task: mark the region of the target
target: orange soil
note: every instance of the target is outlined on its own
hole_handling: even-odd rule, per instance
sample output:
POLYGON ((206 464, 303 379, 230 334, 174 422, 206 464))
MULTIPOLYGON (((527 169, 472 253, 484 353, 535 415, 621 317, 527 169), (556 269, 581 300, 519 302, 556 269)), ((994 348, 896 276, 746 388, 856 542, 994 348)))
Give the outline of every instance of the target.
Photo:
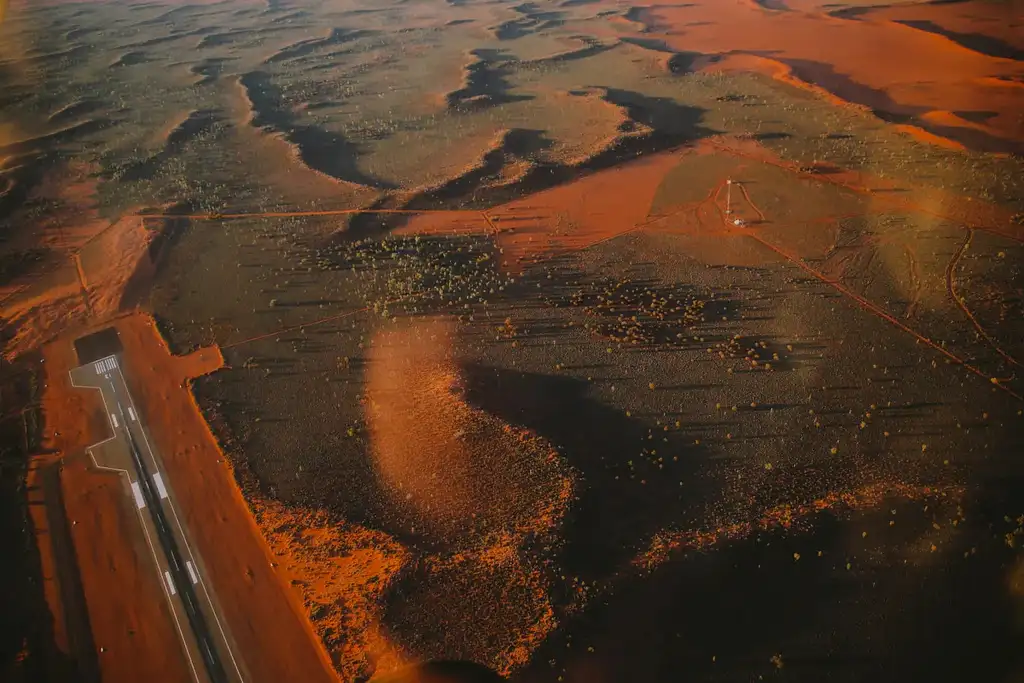
POLYGON ((556 626, 548 582, 538 560, 521 548, 525 538, 543 538, 559 527, 573 496, 574 479, 550 444, 468 404, 462 394, 458 361, 454 356, 453 327, 438 320, 398 325, 376 335, 367 369, 367 418, 373 456, 382 482, 390 489, 397 510, 411 510, 414 527, 445 543, 450 550, 422 558, 422 566, 434 577, 408 599, 416 605, 429 605, 430 618, 457 643, 467 629, 478 628, 494 636, 493 652, 476 654, 491 657, 486 663, 505 673, 526 663, 531 653, 556 626), (507 604, 491 604, 496 594, 514 594, 517 598, 507 604), (471 617, 467 610, 478 609, 486 603, 488 614, 471 617))
POLYGON ((241 495, 232 472, 186 386, 193 377, 216 369, 222 362, 218 349, 203 349, 183 358, 171 355, 151 318, 140 313, 118 319, 117 326, 125 351, 126 375, 133 395, 144 415, 197 551, 203 563, 230 632, 253 681, 335 681, 335 676, 295 596, 287 586, 288 574, 276 569, 271 555, 241 495))
POLYGON ((942 218, 956 224, 967 225, 1020 242, 1024 240, 1024 227, 1011 221, 1012 211, 1000 206, 932 188, 913 188, 911 193, 887 192, 901 187, 897 182, 863 173, 850 171, 840 168, 832 168, 828 174, 806 174, 796 164, 783 160, 755 141, 732 138, 703 140, 697 148, 706 145, 742 158, 779 167, 801 176, 812 177, 818 182, 834 184, 871 197, 871 210, 881 212, 915 211, 936 218, 942 218))
POLYGON ((496 229, 498 246, 503 250, 501 264, 509 272, 521 272, 525 260, 560 251, 582 249, 633 230, 647 219, 653 197, 663 177, 687 151, 683 150, 644 157, 619 167, 586 176, 572 183, 535 194, 488 210, 487 214, 496 229))
POLYGON ((390 488, 397 506, 407 505, 415 510, 417 523, 426 526, 430 533, 450 542, 472 544, 497 532, 514 536, 536 529, 539 519, 549 526, 556 523, 565 481, 559 469, 557 451, 535 436, 514 428, 469 405, 461 394, 459 370, 454 353, 454 326, 437 320, 403 323, 378 334, 372 346, 367 369, 367 418, 375 464, 382 481, 390 488))
POLYGON ((406 664, 406 658, 388 639, 380 624, 382 599, 408 558, 407 550, 386 534, 332 519, 322 511, 286 507, 274 501, 252 501, 254 513, 266 540, 287 574, 292 576, 317 633, 330 653, 334 666, 344 681, 360 680, 371 674, 394 670, 406 664))
MULTIPOLYGON (((964 151, 968 148, 961 143, 951 139, 932 133, 925 129, 915 126, 907 124, 894 124, 895 129, 912 137, 921 142, 957 151, 964 151)), ((929 115, 927 114, 923 118, 929 121, 929 115)))
MULTIPOLYGON (((60 268, 70 252, 78 249, 109 226, 109 221, 102 219, 94 209, 94 197, 97 185, 94 168, 72 162, 49 173, 31 190, 30 199, 48 206, 48 211, 44 216, 21 221, 19 227, 4 244, 4 251, 43 249, 47 251, 36 272, 24 274, 0 286, 0 304, 27 288, 42 275, 42 271, 60 268)), ((13 126, 0 124, 0 146, 24 139, 13 126)), ((5 165, 6 158, 0 155, 0 169, 5 165)))
POLYGON ((394 231, 396 235, 452 235, 485 234, 494 232, 484 212, 456 210, 439 212, 421 213, 412 215, 404 225, 394 231))
POLYGON ((746 537, 757 532, 805 526, 813 516, 824 511, 857 511, 875 508, 887 499, 900 498, 908 500, 919 500, 929 498, 940 498, 956 504, 964 494, 960 488, 938 489, 926 487, 913 487, 902 484, 879 484, 867 486, 855 491, 835 492, 804 506, 785 504, 769 509, 758 520, 729 523, 716 528, 685 531, 663 531, 654 535, 648 549, 634 560, 634 565, 645 570, 652 570, 683 550, 707 550, 719 543, 746 537))
POLYGON ((258 168, 262 181, 268 186, 278 188, 294 203, 323 202, 327 197, 331 206, 357 206, 370 204, 379 193, 360 184, 339 180, 308 167, 299 156, 297 149, 281 136, 265 132, 250 125, 254 112, 245 90, 237 78, 222 82, 222 93, 229 107, 228 114, 236 124, 234 128, 239 136, 247 157, 242 163, 258 168))
POLYGON ((968 2, 946 3, 911 3, 887 5, 881 4, 872 9, 866 16, 873 20, 906 21, 930 21, 949 31, 964 34, 977 33, 992 37, 1019 49, 1024 49, 1024 16, 1020 11, 1020 5, 1013 2, 1004 3, 981 0, 975 0, 968 2))
MULTIPOLYGON (((988 56, 962 46, 947 38, 867 14, 856 21, 831 17, 823 12, 777 12, 764 10, 752 2, 724 2, 701 0, 693 4, 652 6, 646 10, 647 38, 659 38, 678 50, 728 56, 720 68, 739 68, 761 72, 790 83, 802 82, 841 100, 894 114, 919 117, 929 112, 994 112, 980 127, 992 138, 982 144, 991 149, 1014 149, 1024 135, 1024 122, 1020 117, 1020 86, 993 78, 1018 79, 1024 78, 1024 67, 1020 62, 988 56)), ((1014 4, 972 3, 972 12, 960 11, 964 5, 940 7, 917 5, 912 9, 895 6, 879 17, 930 19, 939 24, 950 23, 959 31, 1000 34, 1010 31, 991 28, 997 23, 977 17, 1000 18, 1003 25, 1014 26, 1014 4)), ((975 128, 959 125, 942 131, 945 137, 975 141, 975 128)), ((630 33, 640 35, 640 29, 628 21, 611 28, 613 34, 630 33)), ((926 120, 919 122, 926 130, 935 126, 926 120)))
MULTIPOLYGON (((156 571, 123 480, 117 475, 89 470, 86 457, 67 458, 68 454, 82 454, 86 447, 109 436, 98 394, 72 387, 68 372, 76 363, 71 343, 62 340, 43 347, 46 375, 43 408, 45 419, 43 449, 55 452, 61 463, 60 482, 64 500, 64 511, 57 509, 52 514, 65 515, 73 543, 102 680, 187 680, 190 676, 156 571)), ((54 567, 46 568, 46 593, 56 624, 62 624, 64 604, 54 567)), ((62 557, 48 522, 37 530, 37 540, 43 557, 62 557)), ((47 496, 46 505, 60 505, 55 496, 47 496)), ((62 634, 70 644, 76 633, 62 634)), ((63 572, 76 572, 76 567, 63 566, 63 572)))
POLYGON ((123 292, 139 266, 147 264, 147 248, 156 234, 155 230, 147 230, 140 217, 130 216, 111 224, 71 255, 75 260, 64 261, 50 276, 51 282, 40 281, 21 295, 11 297, 0 306, 0 314, 16 327, 15 336, 5 345, 5 355, 10 358, 36 347, 56 335, 86 324, 90 318, 101 320, 115 314, 120 308, 123 292))

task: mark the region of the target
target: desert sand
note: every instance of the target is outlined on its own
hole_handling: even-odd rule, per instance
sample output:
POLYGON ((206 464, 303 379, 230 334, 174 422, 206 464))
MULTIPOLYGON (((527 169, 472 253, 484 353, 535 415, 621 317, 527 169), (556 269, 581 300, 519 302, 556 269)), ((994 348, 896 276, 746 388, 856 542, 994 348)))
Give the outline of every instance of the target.
POLYGON ((0 295, 4 372, 2 486, 15 494, 0 527, 35 589, 17 604, 24 618, 3 632, 1 670, 21 680, 99 675, 105 680, 189 680, 122 481, 91 467, 85 448, 109 435, 95 398, 68 385, 75 337, 110 324, 120 331, 128 377, 251 679, 363 682, 433 659, 471 659, 517 681, 600 681, 794 677, 811 680, 943 678, 1010 680, 1019 675, 1020 542, 1024 521, 1015 455, 1021 449, 1024 217, 1022 22, 1012 1, 876 4, 786 0, 630 5, 603 0, 550 2, 228 2, 0 4, 0 295))

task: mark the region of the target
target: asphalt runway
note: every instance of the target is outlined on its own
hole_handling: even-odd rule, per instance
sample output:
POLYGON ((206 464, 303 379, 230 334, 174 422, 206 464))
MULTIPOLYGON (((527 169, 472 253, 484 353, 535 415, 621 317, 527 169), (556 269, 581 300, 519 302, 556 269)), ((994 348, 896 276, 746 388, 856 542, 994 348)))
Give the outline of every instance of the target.
POLYGON ((192 551, 189 536, 176 511, 173 492, 169 486, 159 457, 152 447, 140 413, 129 392, 122 367, 120 354, 113 354, 87 363, 70 371, 74 386, 99 390, 112 432, 111 437, 91 447, 89 452, 97 468, 117 471, 125 478, 128 492, 133 499, 141 526, 161 581, 190 670, 196 683, 241 683, 247 679, 230 637, 223 625, 225 621, 204 579, 203 564, 192 551))

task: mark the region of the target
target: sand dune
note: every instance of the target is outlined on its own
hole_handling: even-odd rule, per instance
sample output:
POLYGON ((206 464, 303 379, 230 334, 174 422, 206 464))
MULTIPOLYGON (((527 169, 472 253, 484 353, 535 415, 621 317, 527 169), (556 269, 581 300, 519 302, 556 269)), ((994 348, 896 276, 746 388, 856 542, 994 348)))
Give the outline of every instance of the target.
POLYGON ((158 36, 124 44, 122 47, 128 49, 133 49, 158 46, 163 44, 180 40, 187 37, 198 35, 193 30, 186 32, 176 32, 163 36, 158 36))
POLYGON ((0 155, 4 156, 31 153, 54 146, 74 141, 81 137, 95 132, 109 126, 109 121, 99 118, 93 118, 40 135, 9 142, 0 146, 0 155))
POLYGON ((505 78, 507 74, 506 68, 503 64, 504 57, 501 51, 487 49, 472 50, 473 60, 465 67, 462 87, 445 95, 445 101, 449 109, 464 110, 501 105, 530 98, 530 96, 510 94, 510 87, 505 78))
POLYGON ((414 191, 405 205, 409 208, 422 208, 441 205, 457 200, 464 200, 499 179, 504 169, 517 160, 521 160, 533 167, 536 162, 527 161, 536 152, 546 147, 548 143, 538 131, 518 129, 502 130, 476 163, 441 183, 414 191))
POLYGON ((99 101, 92 99, 80 99, 67 104, 55 111, 48 117, 47 122, 52 125, 59 125, 93 112, 99 109, 103 106, 99 101))
MULTIPOLYGON (((1016 79, 1024 70, 1016 61, 994 57, 970 48, 983 42, 976 38, 963 38, 970 34, 958 30, 959 38, 946 29, 943 36, 893 21, 849 20, 802 12, 770 12, 745 4, 693 3, 683 6, 630 10, 624 17, 644 24, 638 32, 647 35, 657 34, 672 48, 710 55, 728 55, 728 60, 789 81, 800 80, 837 98, 886 115, 905 118, 901 123, 916 125, 928 131, 988 149, 1002 146, 1011 150, 1022 132, 1021 122, 1011 113, 1017 108, 1004 94, 977 79, 998 74, 1016 79), (937 128, 920 116, 933 111, 993 111, 999 113, 984 124, 989 137, 981 139, 976 128, 956 127, 937 128), (870 55, 900 54, 904 57, 878 65, 870 55)), ((986 51, 1007 53, 1009 43, 986 41, 986 51)))
POLYGON ((1019 55, 1024 46, 1024 17, 1013 3, 995 3, 982 0, 967 0, 954 3, 918 3, 882 4, 866 8, 863 17, 869 20, 886 20, 907 23, 923 30, 927 29, 958 41, 963 40, 964 46, 981 53, 1014 59, 1011 54, 1019 55))
POLYGON ((206 33, 196 45, 196 49, 202 49, 234 45, 242 43, 255 44, 259 42, 263 36, 281 31, 283 27, 275 26, 267 26, 241 29, 219 30, 218 32, 206 33))
POLYGON ((911 20, 895 20, 900 24, 945 37, 965 48, 988 56, 1019 61, 1024 61, 1024 50, 990 36, 978 33, 960 33, 948 30, 929 20, 911 20))
POLYGON ((340 134, 316 126, 297 123, 293 115, 283 101, 283 94, 271 81, 270 76, 266 72, 253 71, 241 75, 239 80, 248 101, 251 113, 250 124, 267 132, 280 135, 295 147, 298 159, 312 169, 341 181, 367 187, 386 188, 388 184, 380 180, 368 177, 356 166, 359 148, 340 134))
POLYGON ((224 12, 225 10, 216 6, 218 2, 197 2, 172 8, 154 17, 140 21, 137 25, 142 26, 147 26, 161 24, 169 24, 173 25, 177 22, 181 22, 186 17, 192 18, 211 15, 224 12))
POLYGON ((372 34, 366 31, 334 28, 326 37, 302 40, 282 48, 265 59, 265 63, 270 64, 300 57, 311 53, 321 48, 337 45, 352 41, 372 34))
POLYGON ((194 85, 205 85, 216 81, 222 73, 224 65, 231 60, 223 58, 209 58, 192 65, 189 69, 191 73, 199 77, 194 85))
POLYGON ((498 41, 509 41, 533 34, 556 29, 564 24, 564 13, 541 9, 536 3, 526 2, 510 7, 511 11, 520 16, 516 18, 507 20, 489 28, 490 32, 498 41))
MULTIPOLYGON (((606 88, 592 88, 557 95, 561 109, 575 109, 593 123, 586 128, 590 136, 564 139, 569 132, 558 129, 558 139, 534 129, 516 128, 498 131, 490 144, 473 163, 459 169, 447 179, 397 195, 389 206, 410 209, 437 209, 472 206, 484 207, 502 203, 565 183, 593 171, 605 169, 648 152, 666 149, 711 133, 699 125, 700 112, 665 98, 652 98, 636 92, 606 88)), ((435 220, 419 216, 413 218, 408 229, 417 232, 435 220)), ((365 223, 378 225, 379 218, 367 218, 365 223)))
POLYGON ((541 66, 589 58, 614 47, 614 43, 606 43, 583 36, 576 38, 584 44, 582 47, 528 60, 518 60, 517 65, 534 66, 541 66))
POLYGON ((50 67, 56 67, 62 63, 74 60, 82 60, 92 51, 92 47, 85 45, 76 45, 63 50, 47 52, 32 49, 25 51, 25 60, 36 63, 45 68, 50 67))
POLYGON ((218 113, 210 110, 200 110, 186 113, 174 119, 161 131, 156 135, 153 145, 156 149, 149 156, 139 159, 134 159, 119 170, 119 177, 127 182, 150 179, 163 168, 170 158, 182 152, 188 144, 209 131, 211 131, 221 118, 218 113))
POLYGON ((538 438, 508 425, 467 404, 460 388, 459 361, 453 355, 453 328, 441 321, 409 322, 381 333, 374 341, 367 371, 367 422, 372 438, 374 460, 379 476, 394 497, 394 505, 412 510, 427 533, 451 547, 469 548, 496 534, 514 538, 536 529, 538 522, 554 523, 550 516, 565 504, 567 477, 553 448, 538 438))
POLYGON ((144 63, 148 60, 146 54, 140 51, 130 51, 124 53, 109 65, 112 68, 131 66, 144 63))

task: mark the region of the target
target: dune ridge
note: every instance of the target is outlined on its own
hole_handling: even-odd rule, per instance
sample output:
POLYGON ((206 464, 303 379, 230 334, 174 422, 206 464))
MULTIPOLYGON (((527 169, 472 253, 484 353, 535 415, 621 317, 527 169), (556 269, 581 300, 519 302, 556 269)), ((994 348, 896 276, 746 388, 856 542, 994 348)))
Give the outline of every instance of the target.
POLYGON ((42 134, 13 141, 0 145, 0 155, 7 156, 13 156, 35 152, 72 141, 76 140, 80 137, 93 133, 110 125, 110 121, 103 118, 91 118, 68 126, 42 134))
POLYGON ((120 55, 117 59, 110 63, 109 68, 117 68, 137 65, 147 62, 148 59, 145 53, 140 51, 129 51, 120 55))
MULTIPOLYGON (((606 169, 644 154, 661 151, 699 139, 715 132, 699 126, 701 110, 686 107, 664 98, 652 98, 635 92, 608 88, 593 88, 571 91, 569 96, 592 100, 615 109, 620 117, 616 132, 591 144, 586 152, 575 156, 559 155, 552 151, 552 142, 540 131, 529 129, 507 129, 500 131, 476 161, 448 179, 432 185, 391 193, 378 199, 369 209, 437 210, 476 207, 485 208, 509 202, 568 182, 583 175, 606 169)), ((353 216, 346 226, 347 231, 359 236, 377 230, 384 225, 416 232, 434 221, 428 217, 382 216, 369 213, 353 216)))
POLYGON ((889 117, 909 131, 913 127, 972 149, 1019 153, 1022 124, 1013 114, 1020 106, 988 80, 994 77, 1017 80, 1024 72, 1018 62, 991 54, 1017 55, 1018 48, 1004 38, 986 40, 966 30, 963 18, 956 30, 923 23, 922 9, 876 8, 886 19, 873 20, 875 8, 858 14, 855 20, 818 13, 769 11, 746 4, 699 3, 632 9, 621 16, 624 20, 641 21, 643 26, 630 29, 638 36, 658 36, 671 48, 700 54, 704 68, 735 69, 763 73, 788 84, 813 92, 840 106, 857 106, 883 118, 889 117), (929 112, 994 111, 996 115, 984 122, 984 136, 978 126, 936 125, 923 116, 929 112), (904 54, 906 58, 877 65, 868 55, 904 54), (869 54, 862 46, 869 43, 874 46, 869 54))
POLYGON ((190 66, 189 71, 198 78, 194 84, 198 86, 210 84, 217 80, 223 72, 224 65, 232 60, 225 58, 207 58, 190 66))
POLYGON ((904 19, 893 22, 912 28, 945 37, 962 47, 987 56, 1018 61, 1024 61, 1024 50, 1020 49, 997 38, 977 33, 961 33, 947 29, 929 20, 904 19))
POLYGON ((170 158, 180 153, 186 145, 208 132, 212 131, 221 119, 221 115, 213 110, 194 110, 174 119, 155 138, 156 150, 144 158, 135 160, 117 170, 120 180, 135 181, 153 178, 163 167, 170 158))
POLYGON ((580 47, 533 59, 514 60, 513 64, 525 66, 543 66, 584 59, 600 54, 616 46, 617 42, 605 42, 580 35, 572 38, 584 44, 580 47))
POLYGON ((508 72, 507 61, 501 51, 489 49, 476 49, 469 52, 472 59, 464 68, 461 87, 444 95, 444 100, 448 109, 458 111, 489 107, 532 98, 525 95, 515 95, 510 92, 511 88, 506 79, 508 72))
POLYGON ((61 107, 49 115, 47 122, 52 125, 55 124, 62 124, 97 110, 102 107, 101 103, 93 99, 85 98, 73 101, 61 107))
POLYGON ((251 71, 241 75, 238 80, 248 104, 249 116, 247 123, 270 134, 278 135, 294 148, 298 160, 310 169, 341 182, 362 188, 389 189, 392 185, 384 181, 367 176, 357 165, 359 147, 340 134, 314 126, 297 123, 294 116, 283 102, 283 94, 272 82, 269 74, 261 71, 251 71))
POLYGON ((321 48, 345 43, 373 34, 368 31, 339 28, 333 28, 326 36, 319 38, 305 39, 281 48, 264 60, 264 64, 270 64, 300 57, 311 53, 321 48))

